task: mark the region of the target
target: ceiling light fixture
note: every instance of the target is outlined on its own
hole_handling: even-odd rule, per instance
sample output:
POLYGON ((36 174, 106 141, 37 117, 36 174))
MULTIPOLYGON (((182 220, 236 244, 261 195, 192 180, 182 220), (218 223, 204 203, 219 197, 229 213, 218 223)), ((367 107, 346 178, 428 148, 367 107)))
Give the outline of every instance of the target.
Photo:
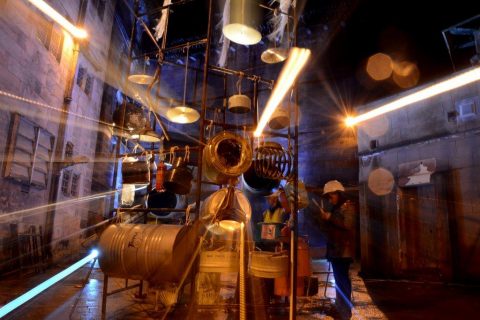
POLYGON ((359 123, 412 104, 460 87, 476 81, 480 80, 480 66, 466 72, 464 72, 444 81, 432 85, 406 96, 402 97, 384 105, 360 115, 353 117, 350 116, 345 119, 345 124, 348 126, 353 126, 359 123))
POLYGON ((27 0, 35 6, 41 11, 49 17, 59 24, 73 36, 73 37, 82 39, 88 36, 87 32, 83 29, 79 28, 75 26, 70 22, 43 0, 27 0))
POLYGON ((230 0, 230 8, 229 23, 223 27, 223 33, 225 37, 234 42, 243 45, 254 45, 261 41, 262 36, 255 26, 257 24, 258 16, 258 8, 256 1, 246 0, 230 0))
POLYGON ((261 136, 263 130, 273 113, 295 81, 299 74, 311 55, 311 51, 309 49, 301 48, 291 48, 288 59, 281 72, 278 80, 263 112, 254 134, 255 138, 261 136))

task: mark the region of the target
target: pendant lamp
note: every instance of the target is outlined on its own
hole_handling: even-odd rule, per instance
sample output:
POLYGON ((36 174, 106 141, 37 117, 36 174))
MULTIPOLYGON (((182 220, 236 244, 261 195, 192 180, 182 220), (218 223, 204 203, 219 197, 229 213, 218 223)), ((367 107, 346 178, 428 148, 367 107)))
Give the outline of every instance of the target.
POLYGON ((261 41, 261 34, 257 29, 259 13, 259 7, 256 0, 230 0, 230 12, 229 23, 223 27, 223 33, 226 38, 236 43, 244 45, 254 45, 261 41))
POLYGON ((185 68, 184 87, 183 101, 182 105, 172 108, 168 110, 166 116, 168 120, 174 123, 185 124, 194 123, 199 119, 200 115, 198 111, 186 105, 186 91, 188 70, 189 54, 189 47, 187 47, 187 52, 185 64, 185 68))
POLYGON ((128 76, 128 80, 133 83, 143 85, 147 85, 151 84, 154 80, 153 76, 148 74, 147 71, 147 67, 149 64, 149 58, 145 57, 143 64, 143 68, 142 69, 142 65, 134 64, 134 69, 130 75, 128 76))

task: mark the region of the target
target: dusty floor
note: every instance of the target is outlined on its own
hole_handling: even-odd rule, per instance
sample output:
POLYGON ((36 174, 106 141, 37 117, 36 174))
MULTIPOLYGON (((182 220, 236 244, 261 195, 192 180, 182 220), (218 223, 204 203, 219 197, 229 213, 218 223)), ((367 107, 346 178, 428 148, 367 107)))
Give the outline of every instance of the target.
MULTIPOLYGON (((480 287, 447 286, 438 284, 428 284, 399 281, 364 280, 358 276, 358 268, 356 264, 352 271, 353 296, 354 306, 352 319, 477 319, 480 312, 480 287)), ((96 263, 85 286, 82 285, 91 266, 87 265, 10 314, 4 319, 101 319, 101 310, 103 274, 96 263)), ((155 312, 154 301, 155 294, 149 294, 147 299, 141 300, 136 297, 137 290, 129 290, 110 296, 107 305, 107 319, 161 319, 165 313, 161 306, 155 312)), ((326 315, 339 319, 331 303, 335 295, 330 275, 330 284, 326 289, 320 286, 317 296, 298 299, 297 319, 330 319, 326 315)), ((166 319, 238 319, 238 310, 234 307, 226 305, 220 306, 201 306, 189 310, 185 297, 168 315, 166 319)), ((57 270, 51 270, 47 273, 27 278, 17 277, 0 280, 0 305, 4 304, 57 270)), ((258 308, 262 312, 249 313, 247 319, 288 319, 288 311, 285 303, 278 302, 270 303, 268 307, 262 306, 258 308)), ((313 267, 319 280, 325 280, 328 263, 324 260, 314 260, 313 267)), ((125 285, 125 280, 109 278, 109 292, 125 285)), ((135 284, 131 280, 128 285, 135 284)))

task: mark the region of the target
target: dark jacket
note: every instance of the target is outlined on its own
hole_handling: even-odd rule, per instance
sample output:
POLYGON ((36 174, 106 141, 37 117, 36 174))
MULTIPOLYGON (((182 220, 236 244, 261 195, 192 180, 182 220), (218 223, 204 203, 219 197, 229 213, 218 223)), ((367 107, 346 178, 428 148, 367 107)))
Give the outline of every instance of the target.
POLYGON ((331 214, 330 218, 325 222, 327 235, 327 258, 355 258, 355 237, 356 215, 356 210, 355 206, 351 201, 347 200, 342 205, 334 207, 328 210, 331 214))

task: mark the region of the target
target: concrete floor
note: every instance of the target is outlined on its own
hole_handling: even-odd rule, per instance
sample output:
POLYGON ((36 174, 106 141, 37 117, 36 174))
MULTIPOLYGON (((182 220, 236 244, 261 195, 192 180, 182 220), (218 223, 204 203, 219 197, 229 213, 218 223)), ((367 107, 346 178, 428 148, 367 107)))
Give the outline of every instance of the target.
MULTIPOLYGON (((352 278, 354 308, 352 319, 475 319, 480 312, 480 287, 447 286, 438 284, 428 284, 399 281, 364 280, 358 276, 358 265, 353 265, 352 278)), ((64 280, 10 314, 4 319, 100 319, 103 281, 103 274, 96 263, 85 287, 81 286, 90 268, 86 265, 64 280)), ((108 297, 107 319, 161 319, 164 314, 162 307, 155 311, 154 306, 154 294, 149 294, 146 300, 140 300, 135 296, 136 290, 129 290, 108 297)), ((317 296, 298 299, 298 319, 330 319, 326 315, 339 319, 331 303, 336 293, 330 284, 325 292, 321 286, 317 296)), ((185 301, 181 301, 173 311, 169 313, 167 319, 238 319, 238 312, 227 306, 214 309, 203 305, 190 311, 185 301)), ((50 275, 61 270, 57 268, 28 278, 14 277, 0 281, 0 306, 24 292, 50 275)), ((260 317, 256 312, 254 319, 288 319, 288 310, 278 303, 266 309, 260 317)), ((312 265, 315 272, 327 271, 328 263, 324 260, 315 260, 312 265)), ((126 282, 122 279, 110 278, 109 291, 121 288, 126 282)), ((317 274, 320 280, 325 280, 326 274, 317 274)), ((128 283, 134 284, 135 280, 128 283)))

